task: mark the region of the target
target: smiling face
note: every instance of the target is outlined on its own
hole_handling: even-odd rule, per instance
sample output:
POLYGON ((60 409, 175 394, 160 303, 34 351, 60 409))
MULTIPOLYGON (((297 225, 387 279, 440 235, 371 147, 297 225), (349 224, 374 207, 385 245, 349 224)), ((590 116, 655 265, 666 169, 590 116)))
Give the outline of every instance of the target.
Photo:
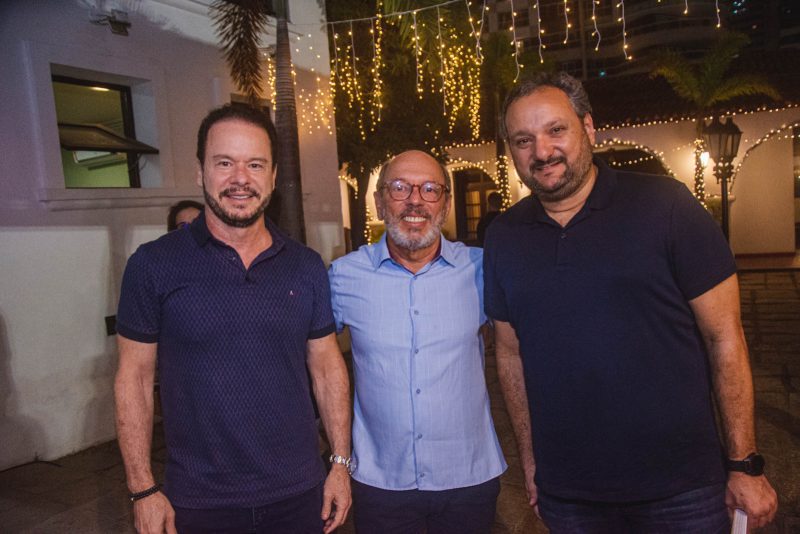
POLYGON ((378 217, 385 222, 389 241, 399 248, 411 252, 415 252, 431 248, 438 247, 441 229, 449 211, 449 193, 444 192, 436 202, 429 202, 422 199, 419 187, 426 183, 435 183, 445 188, 446 182, 441 167, 437 161, 429 155, 420 151, 408 151, 397 156, 389 163, 383 180, 375 194, 375 199, 378 217), (411 195, 406 200, 393 200, 385 186, 398 179, 412 186, 411 195))
POLYGON ((211 209, 211 216, 216 218, 225 225, 240 228, 251 226, 261 219, 275 185, 275 171, 271 157, 271 147, 268 133, 259 126, 237 119, 219 121, 209 129, 204 160, 198 172, 198 184, 202 185, 207 206, 211 209))
POLYGON ((509 144, 514 163, 521 180, 544 202, 557 202, 573 195, 589 177, 592 166, 592 146, 595 138, 592 118, 588 113, 581 120, 572 107, 566 94, 557 88, 546 86, 514 101, 508 108, 505 118, 509 144))

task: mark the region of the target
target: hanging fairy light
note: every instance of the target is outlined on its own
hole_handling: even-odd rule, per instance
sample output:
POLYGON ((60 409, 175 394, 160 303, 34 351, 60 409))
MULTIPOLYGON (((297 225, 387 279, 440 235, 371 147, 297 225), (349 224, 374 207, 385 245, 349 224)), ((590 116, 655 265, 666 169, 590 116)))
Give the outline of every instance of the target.
POLYGON ((383 105, 382 100, 383 81, 381 75, 384 68, 382 54, 382 39, 383 35, 382 24, 382 19, 380 15, 380 10, 382 6, 382 1, 378 0, 378 4, 379 14, 375 20, 370 22, 373 48, 373 60, 371 70, 373 87, 370 110, 371 121, 370 130, 374 131, 376 124, 381 122, 383 105))
POLYGON ((571 23, 570 23, 568 14, 569 14, 570 9, 568 4, 568 0, 563 0, 564 4, 564 9, 565 31, 565 36, 563 44, 567 44, 569 37, 569 31, 571 27, 571 23))
POLYGON ((520 74, 519 51, 519 44, 517 40, 516 33, 516 13, 513 6, 513 2, 512 1, 511 10, 511 25, 510 29, 512 33, 512 40, 511 44, 513 48, 513 55, 515 63, 516 68, 516 72, 514 82, 518 80, 520 74))
MULTIPOLYGON (((464 0, 470 25, 471 31, 471 35, 475 36, 476 40, 476 59, 479 64, 482 63, 483 59, 481 47, 481 32, 476 30, 470 8, 470 4, 469 0, 464 0)), ((479 28, 483 29, 482 27, 483 14, 484 10, 482 8, 481 13, 481 19, 479 22, 479 28)), ((485 0, 484 1, 484 8, 485 6, 485 0)))
POLYGON ((626 60, 632 59, 632 56, 629 55, 627 51, 628 47, 627 40, 626 24, 625 13, 625 4, 624 0, 620 0, 617 6, 621 11, 621 15, 617 21, 622 23, 623 52, 626 60))
POLYGON ((537 26, 538 48, 538 52, 540 60, 540 63, 544 63, 542 51, 544 47, 542 40, 542 35, 543 31, 541 25, 541 16, 540 11, 539 0, 535 1, 534 9, 536 13, 537 19, 537 26))
POLYGON ((601 35, 597 25, 596 8, 596 4, 598 4, 600 0, 591 0, 592 6, 592 14, 591 18, 593 22, 594 28, 593 35, 596 35, 597 39, 596 45, 595 47, 595 51, 599 51, 599 47, 601 40, 601 35))

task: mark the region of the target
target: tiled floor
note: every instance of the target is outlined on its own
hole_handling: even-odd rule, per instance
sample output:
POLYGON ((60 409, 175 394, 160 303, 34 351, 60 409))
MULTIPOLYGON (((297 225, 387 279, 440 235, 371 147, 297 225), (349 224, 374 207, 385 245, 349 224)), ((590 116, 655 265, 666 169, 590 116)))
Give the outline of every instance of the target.
MULTIPOLYGON (((774 524, 761 531, 769 533, 800 533, 800 271, 759 271, 740 273, 743 319, 751 351, 757 400, 758 437, 761 451, 768 460, 767 473, 780 496, 780 512, 774 524)), ((123 469, 116 444, 111 442, 53 462, 35 462, 0 473, 0 533, 122 533, 133 532, 130 504, 127 500, 123 469)), ((510 467, 503 478, 494 533, 543 533, 547 531, 528 508, 510 425, 499 390, 493 356, 487 354, 487 375, 496 427, 510 467)), ((165 452, 161 433, 157 430, 154 440, 154 468, 159 476, 162 470, 165 452)), ((353 532, 352 525, 348 524, 339 531, 346 534, 353 532)))

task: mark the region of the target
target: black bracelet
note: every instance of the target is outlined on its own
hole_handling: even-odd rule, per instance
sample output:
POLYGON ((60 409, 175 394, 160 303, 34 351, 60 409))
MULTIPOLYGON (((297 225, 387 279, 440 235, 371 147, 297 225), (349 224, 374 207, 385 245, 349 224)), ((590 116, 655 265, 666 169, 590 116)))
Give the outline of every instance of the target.
POLYGON ((133 493, 129 493, 129 499, 134 502, 154 494, 160 491, 161 484, 155 484, 155 485, 147 489, 140 492, 133 493))

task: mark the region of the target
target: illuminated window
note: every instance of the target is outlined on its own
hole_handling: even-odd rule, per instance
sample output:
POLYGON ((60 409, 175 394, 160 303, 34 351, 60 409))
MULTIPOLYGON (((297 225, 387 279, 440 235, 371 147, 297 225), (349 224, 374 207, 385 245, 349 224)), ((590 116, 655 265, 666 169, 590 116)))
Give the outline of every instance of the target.
POLYGON ((54 75, 52 79, 58 126, 62 165, 66 188, 141 188, 139 168, 141 154, 157 154, 158 150, 136 140, 131 93, 130 87, 126 86, 54 75))

